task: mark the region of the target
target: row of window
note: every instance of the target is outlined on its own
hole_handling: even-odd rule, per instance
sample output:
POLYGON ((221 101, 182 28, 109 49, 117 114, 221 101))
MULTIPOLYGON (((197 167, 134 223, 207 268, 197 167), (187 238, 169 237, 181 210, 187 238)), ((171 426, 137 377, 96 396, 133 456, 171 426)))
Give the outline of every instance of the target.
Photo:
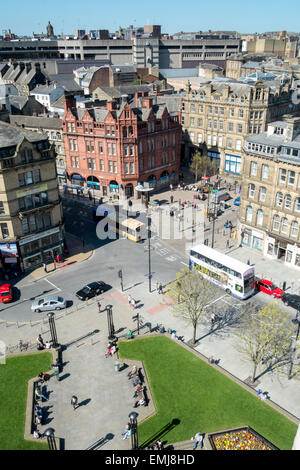
POLYGON ((28 195, 24 197, 18 199, 19 207, 20 210, 28 210, 48 204, 48 195, 47 191, 32 195, 28 195))
MULTIPOLYGON (((223 144, 226 144, 226 148, 230 149, 234 149, 240 151, 242 147, 242 140, 240 139, 235 139, 235 144, 232 138, 228 137, 227 138, 226 143, 222 136, 219 136, 207 134, 206 141, 207 145, 217 146, 221 148, 223 147, 223 144)), ((197 133, 197 143, 195 140, 195 132, 191 132, 189 133, 191 142, 200 144, 204 142, 202 133, 197 133)))
MULTIPOLYGON (((289 194, 288 194, 284 196, 282 192, 277 192, 275 202, 275 206, 280 208, 284 207, 285 210, 292 210, 293 205, 294 205, 294 211, 296 212, 300 212, 300 197, 296 197, 294 202, 293 204, 293 199, 291 195, 289 194)), ((264 187, 260 187, 259 190, 259 201, 261 202, 265 202, 266 200, 267 189, 264 187)), ((256 189, 254 184, 249 184, 248 195, 248 197, 253 199, 255 196, 256 189)))
MULTIPOLYGON (((281 217, 278 215, 274 215, 273 220, 272 226, 272 230, 275 231, 280 232, 287 235, 289 234, 291 238, 297 238, 299 229, 299 225, 297 221, 292 221, 290 225, 290 231, 289 228, 289 223, 286 217, 279 218, 281 217)), ((253 210, 252 206, 248 206, 246 210, 246 221, 250 223, 254 222, 253 210)), ((256 226, 262 226, 263 224, 264 213, 263 210, 259 209, 256 215, 256 226)))
POLYGON ((238 278, 242 278, 242 274, 225 265, 211 259, 192 250, 191 249, 190 255, 204 263, 205 263, 215 268, 217 268, 221 270, 226 273, 238 278))
POLYGON ((33 169, 35 170, 25 172, 23 173, 19 173, 18 176, 19 187, 23 187, 29 185, 35 184, 40 182, 41 180, 40 169, 33 169))
POLYGON ((247 145, 247 150, 268 154, 269 154, 273 155, 275 152, 275 147, 254 143, 248 142, 247 145))
POLYGON ((51 227, 51 217, 50 212, 44 212, 46 213, 32 215, 28 217, 22 219, 22 223, 23 233, 25 235, 30 233, 34 233, 38 231, 43 231, 41 230, 47 229, 51 227))
MULTIPOLYGON (((247 100, 246 96, 243 96, 243 95, 239 97, 237 95, 231 94, 228 99, 228 102, 231 103, 240 104, 244 104, 247 100)), ((199 92, 197 95, 201 101, 202 100, 205 99, 205 95, 206 96, 204 92, 199 92)), ((220 96, 216 95, 214 95, 213 98, 216 101, 220 101, 220 96)), ((191 105, 193 104, 192 102, 191 105)))
MULTIPOLYGON (((287 170, 283 168, 279 168, 279 183, 282 184, 287 184, 291 186, 294 186, 296 181, 296 172, 292 170, 287 170)), ((269 165, 265 164, 261 164, 261 179, 268 179, 269 177, 269 165)), ((256 162, 251 162, 250 167, 250 176, 258 176, 258 163, 256 162)), ((298 187, 300 187, 300 173, 298 176, 298 187)))
MULTIPOLYGON (((116 125, 106 125, 99 123, 90 124, 84 123, 83 128, 85 134, 93 134, 93 128, 96 127, 105 128, 105 134, 108 136, 116 137, 116 125)), ((133 128, 132 126, 123 126, 122 131, 123 138, 130 137, 134 135, 133 128)), ((75 122, 67 122, 67 132, 76 132, 75 122)), ((148 132, 151 133, 155 132, 155 125, 156 121, 148 121, 148 132)), ((168 119, 162 119, 161 122, 163 131, 164 130, 168 129, 169 125, 168 119)), ((77 121, 77 127, 81 129, 83 124, 77 121)))

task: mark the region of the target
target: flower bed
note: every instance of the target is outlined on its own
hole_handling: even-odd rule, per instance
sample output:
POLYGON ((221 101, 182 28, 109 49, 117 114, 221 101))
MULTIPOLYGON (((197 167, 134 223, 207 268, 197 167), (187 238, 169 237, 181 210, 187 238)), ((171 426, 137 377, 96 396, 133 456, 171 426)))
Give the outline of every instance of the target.
POLYGON ((226 431, 222 433, 213 434, 209 436, 210 441, 213 449, 218 450, 273 450, 277 449, 276 447, 249 427, 226 431))

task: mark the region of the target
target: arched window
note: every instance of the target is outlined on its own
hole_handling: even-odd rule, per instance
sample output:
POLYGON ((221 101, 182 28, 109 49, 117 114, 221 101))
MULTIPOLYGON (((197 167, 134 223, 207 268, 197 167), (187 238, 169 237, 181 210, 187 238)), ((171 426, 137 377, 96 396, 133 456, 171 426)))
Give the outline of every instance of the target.
POLYGON ((252 206, 248 206, 246 212, 246 219, 248 222, 252 222, 253 209, 252 206))
POLYGON ((282 192, 277 192, 276 197, 276 206, 278 207, 282 207, 283 200, 283 196, 282 192))
POLYGON ((297 221, 293 221, 291 224, 291 231, 290 236, 294 238, 297 238, 299 227, 298 223, 297 221))
POLYGON ((283 233, 287 233, 288 231, 288 219, 284 217, 283 217, 281 221, 281 232, 283 233))
POLYGON ((286 210, 290 210, 292 207, 292 199, 290 195, 289 194, 285 196, 285 208, 286 210))
POLYGON ((262 226, 263 224, 263 210, 259 209, 257 212, 257 224, 258 226, 262 226))
POLYGON ((273 220, 273 230, 275 231, 279 231, 280 221, 280 217, 278 215, 274 215, 273 220))
POLYGON ((297 197, 295 201, 295 209, 293 209, 297 212, 300 212, 300 197, 297 197))

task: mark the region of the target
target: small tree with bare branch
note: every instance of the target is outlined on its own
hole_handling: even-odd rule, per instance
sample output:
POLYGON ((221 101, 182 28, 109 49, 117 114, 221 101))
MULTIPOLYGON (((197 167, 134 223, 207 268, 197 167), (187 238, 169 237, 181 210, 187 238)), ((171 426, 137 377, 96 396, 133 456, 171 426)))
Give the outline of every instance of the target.
POLYGON ((264 366, 265 370, 263 373, 272 368, 278 368, 286 364, 290 361, 291 353, 293 329, 291 321, 288 315, 276 304, 273 302, 266 305, 257 311, 253 306, 248 304, 244 310, 241 328, 236 331, 236 336, 235 349, 253 364, 251 382, 254 383, 257 378, 257 370, 260 365, 264 366))
POLYGON ((206 317, 206 308, 209 302, 215 294, 216 290, 215 286, 204 278, 197 272, 197 267, 193 272, 187 268, 184 268, 176 274, 176 280, 170 284, 167 290, 167 294, 176 302, 173 306, 173 311, 175 316, 182 318, 189 324, 192 324, 193 328, 193 336, 192 341, 194 345, 196 342, 196 338, 197 326, 200 320, 206 317))

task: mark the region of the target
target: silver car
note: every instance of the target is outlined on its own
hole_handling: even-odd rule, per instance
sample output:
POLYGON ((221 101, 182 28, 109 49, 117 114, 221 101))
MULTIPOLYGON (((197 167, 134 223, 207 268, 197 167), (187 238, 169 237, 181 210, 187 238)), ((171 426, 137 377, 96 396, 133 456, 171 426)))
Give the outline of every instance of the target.
POLYGON ((66 299, 57 296, 53 296, 51 297, 47 297, 35 300, 32 304, 31 309, 34 312, 38 312, 54 310, 60 310, 66 308, 66 303, 67 305, 66 299))

